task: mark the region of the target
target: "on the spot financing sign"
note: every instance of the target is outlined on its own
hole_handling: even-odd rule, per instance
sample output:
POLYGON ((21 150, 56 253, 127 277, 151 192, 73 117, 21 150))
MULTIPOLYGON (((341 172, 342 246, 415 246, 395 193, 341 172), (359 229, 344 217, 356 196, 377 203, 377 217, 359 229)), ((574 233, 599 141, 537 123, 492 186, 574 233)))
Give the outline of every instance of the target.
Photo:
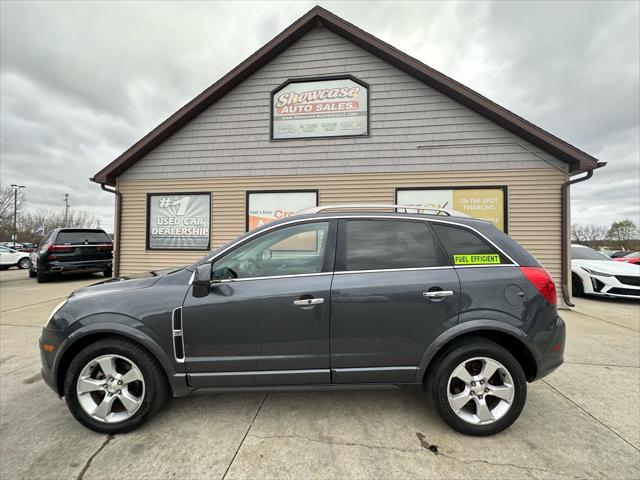
POLYGON ((368 107, 367 88, 350 78, 339 79, 297 82, 291 82, 272 95, 272 135, 274 139, 288 139, 366 135, 368 131, 368 107))
POLYGON ((426 208, 444 208, 456 210, 475 218, 491 221, 501 230, 505 231, 505 219, 504 198, 505 192, 503 188, 480 188, 440 189, 405 189, 397 191, 397 203, 403 205, 414 205, 426 208))
POLYGON ((317 191, 290 191, 288 192, 249 192, 248 197, 247 214, 247 230, 249 231, 261 226, 274 220, 285 218, 300 210, 317 206, 317 191))
POLYGON ((210 193, 200 194, 179 194, 170 193, 166 194, 148 194, 148 206, 147 245, 149 249, 204 250, 209 250, 210 240, 211 208, 210 193))

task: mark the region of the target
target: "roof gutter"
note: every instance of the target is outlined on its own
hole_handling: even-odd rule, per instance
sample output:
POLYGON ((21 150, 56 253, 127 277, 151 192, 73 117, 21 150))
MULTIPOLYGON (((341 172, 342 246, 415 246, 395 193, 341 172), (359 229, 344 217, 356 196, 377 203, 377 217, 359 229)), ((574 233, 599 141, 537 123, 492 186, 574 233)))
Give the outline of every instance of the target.
MULTIPOLYGON (((122 203, 121 194, 116 188, 112 189, 103 183, 100 184, 103 191, 115 194, 116 198, 116 212, 114 229, 115 233, 115 243, 113 263, 113 273, 115 277, 119 276, 120 252, 119 244, 121 237, 121 220, 122 203)), ((90 181, 95 181, 95 179, 91 177, 90 181)))
MULTIPOLYGON (((569 286, 570 238, 568 230, 569 228, 569 214, 570 210, 568 194, 570 186, 590 179, 593 175, 595 168, 587 171, 585 176, 576 179, 570 180, 562 184, 561 191, 561 234, 562 256, 561 281, 561 288, 563 299, 566 305, 570 307, 576 306, 571 301, 569 286)), ((607 162, 598 162, 596 169, 606 166, 607 162)))

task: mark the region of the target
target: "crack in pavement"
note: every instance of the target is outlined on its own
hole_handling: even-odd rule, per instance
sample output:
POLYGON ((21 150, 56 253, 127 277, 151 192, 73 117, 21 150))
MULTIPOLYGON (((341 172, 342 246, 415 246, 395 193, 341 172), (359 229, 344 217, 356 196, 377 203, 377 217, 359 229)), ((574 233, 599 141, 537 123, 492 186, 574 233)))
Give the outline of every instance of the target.
POLYGON ((640 366, 628 365, 606 364, 589 363, 575 362, 569 362, 565 361, 564 364, 572 365, 591 366, 615 367, 618 368, 640 368, 640 366))
POLYGON ((233 456, 224 473, 221 480, 224 480, 232 465, 237 455, 249 433, 268 396, 268 393, 266 393, 263 398, 245 433, 233 456))
POLYGON ((51 299, 45 300, 42 301, 29 304, 26 304, 15 307, 7 308, 9 309, 0 310, 0 313, 4 313, 28 307, 45 303, 49 303, 54 301, 66 298, 65 296, 60 296, 62 297, 56 297, 51 299))
POLYGON ((640 332, 637 330, 633 328, 618 324, 601 318, 584 312, 579 310, 571 310, 574 312, 578 314, 583 315, 589 318, 595 319, 609 324, 635 332, 636 334, 640 334, 640 332))
POLYGON ((109 434, 107 437, 97 450, 91 455, 78 475, 76 480, 83 480, 85 475, 87 471, 90 467, 92 462, 97 455, 115 438, 115 434, 109 434))
POLYGON ((612 428, 596 417, 580 405, 574 401, 555 387, 549 383, 545 379, 541 379, 541 382, 545 384, 555 392, 564 398, 575 406, 587 415, 600 424, 623 441, 634 449, 640 452, 640 449, 627 440, 620 434, 612 428))
POLYGON ((510 467, 531 472, 535 472, 546 473, 559 476, 564 476, 582 480, 589 477, 582 477, 569 473, 556 471, 535 467, 531 467, 509 463, 501 463, 478 459, 465 460, 442 452, 439 446, 437 453, 425 448, 404 448, 388 446, 371 445, 355 442, 341 442, 326 440, 309 438, 302 435, 277 435, 265 436, 253 434, 247 436, 263 440, 276 439, 298 439, 310 442, 341 446, 354 446, 377 450, 387 450, 404 452, 409 453, 424 453, 429 452, 436 456, 441 456, 450 460, 464 464, 479 463, 497 467, 510 467))
POLYGON ((24 365, 8 372, 6 372, 0 375, 0 377, 4 377, 15 372, 33 365, 41 363, 40 362, 40 360, 24 365))

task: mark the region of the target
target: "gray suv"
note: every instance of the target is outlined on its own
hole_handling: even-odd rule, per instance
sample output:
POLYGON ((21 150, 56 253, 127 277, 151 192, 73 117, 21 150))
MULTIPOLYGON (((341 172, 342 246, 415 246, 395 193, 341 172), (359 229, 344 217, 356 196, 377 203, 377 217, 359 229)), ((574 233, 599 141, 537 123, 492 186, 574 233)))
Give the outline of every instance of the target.
POLYGON ((505 429, 517 419, 525 404, 527 384, 546 375, 562 364, 566 329, 556 309, 556 291, 552 279, 532 255, 490 223, 442 211, 435 214, 361 211, 353 207, 346 211, 333 206, 275 221, 244 235, 188 267, 154 273, 145 278, 117 278, 75 291, 51 313, 40 339, 43 378, 59 396, 64 396, 72 414, 86 427, 99 432, 114 433, 132 430, 159 409, 169 396, 183 396, 197 390, 220 392, 275 389, 281 390, 422 385, 442 419, 457 431, 472 435, 490 435, 505 429))

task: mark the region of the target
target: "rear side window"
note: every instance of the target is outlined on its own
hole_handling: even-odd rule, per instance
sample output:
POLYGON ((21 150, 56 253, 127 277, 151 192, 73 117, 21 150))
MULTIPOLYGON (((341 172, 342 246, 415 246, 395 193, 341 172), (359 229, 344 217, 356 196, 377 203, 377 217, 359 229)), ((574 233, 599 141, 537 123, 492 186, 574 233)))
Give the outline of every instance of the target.
POLYGON ((464 228, 457 227, 433 223, 432 226, 445 248, 452 264, 456 266, 475 265, 510 264, 512 263, 503 255, 477 234, 464 228))
POLYGON ((56 243, 61 244, 73 244, 96 243, 111 243, 112 241, 110 237, 103 231, 87 230, 76 231, 63 231, 59 232, 56 239, 56 243))
POLYGON ((446 257, 438 245, 428 226, 424 223, 419 222, 384 220, 347 220, 343 225, 341 236, 341 242, 339 265, 338 269, 347 271, 393 269, 425 267, 433 267, 447 265, 446 257))

